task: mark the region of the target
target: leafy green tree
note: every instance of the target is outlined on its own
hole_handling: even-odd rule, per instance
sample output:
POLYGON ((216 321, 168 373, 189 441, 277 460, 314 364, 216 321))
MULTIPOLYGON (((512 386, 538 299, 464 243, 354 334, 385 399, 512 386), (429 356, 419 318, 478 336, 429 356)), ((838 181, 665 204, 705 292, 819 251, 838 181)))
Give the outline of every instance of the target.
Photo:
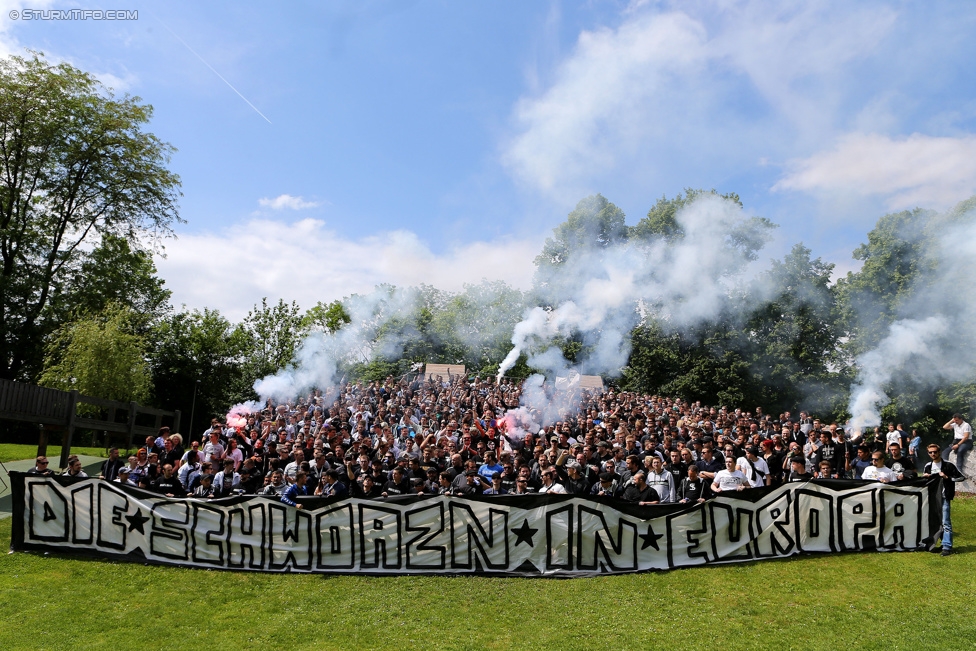
MULTIPOLYGON (((716 191, 687 188, 684 194, 679 194, 671 200, 663 197, 649 210, 648 215, 630 229, 630 239, 635 242, 650 243, 661 240, 672 243, 684 238, 685 234, 677 219, 677 214, 683 209, 702 197, 712 196, 727 199, 741 206, 741 201, 738 195, 734 193, 721 194, 716 191)), ((752 217, 733 227, 725 235, 728 248, 743 254, 747 259, 756 260, 759 250, 768 242, 769 232, 777 226, 768 219, 760 217, 752 217)))
POLYGON ((745 359, 734 342, 735 330, 730 324, 720 323, 703 326, 685 333, 667 332, 651 320, 640 325, 631 332, 632 353, 628 364, 624 370, 620 385, 627 389, 731 405, 747 404, 756 400, 757 392, 750 370, 749 360, 745 359))
POLYGON ((574 210, 568 214, 567 220, 553 229, 553 236, 547 239, 540 254, 534 261, 542 274, 547 268, 561 266, 576 252, 597 249, 606 249, 627 240, 628 232, 623 211, 600 194, 581 199, 574 210))
POLYGON ((520 320, 525 308, 525 295, 519 290, 511 287, 501 281, 485 281, 476 285, 466 285, 463 292, 451 295, 442 303, 442 307, 434 313, 431 331, 440 345, 442 357, 428 361, 444 363, 463 363, 473 372, 485 375, 493 375, 511 347, 511 338, 514 327, 520 320))
POLYGON ((263 298, 260 306, 255 305, 242 322, 241 326, 245 335, 249 338, 248 355, 246 366, 248 377, 254 380, 276 373, 284 368, 294 359, 295 352, 302 339, 308 332, 309 321, 301 315, 297 302, 287 303, 281 298, 275 306, 268 306, 267 298, 263 298))
POLYGON ((51 65, 36 53, 29 58, 13 56, 0 60, 0 378, 29 378, 41 369, 44 337, 60 324, 44 318, 55 290, 81 271, 82 264, 90 258, 89 245, 101 235, 116 235, 135 245, 144 237, 156 243, 178 219, 179 178, 165 167, 174 148, 143 129, 151 117, 153 108, 130 96, 117 98, 92 76, 64 63, 51 65))
POLYGON ((106 233, 100 243, 72 273, 66 274, 63 280, 55 284, 46 318, 55 323, 69 320, 72 314, 98 313, 112 303, 130 308, 133 327, 143 334, 171 310, 169 302, 172 292, 165 287, 165 281, 158 277, 151 253, 131 246, 125 238, 106 233))
POLYGON ((319 302, 306 312, 303 326, 311 330, 319 330, 332 335, 345 325, 350 323, 352 319, 340 300, 335 300, 327 304, 319 302))
POLYGON ((899 306, 914 293, 918 280, 927 269, 925 253, 929 246, 927 232, 935 214, 931 211, 916 209, 884 215, 868 234, 868 242, 861 245, 853 252, 853 258, 864 262, 858 272, 850 272, 836 283, 842 322, 849 336, 845 349, 849 356, 848 361, 852 361, 855 356, 872 348, 884 337, 888 327, 897 317, 899 306))
POLYGON ((110 303, 102 313, 82 317, 59 328, 47 348, 45 367, 40 379, 42 385, 63 390, 76 390, 85 395, 109 400, 145 402, 150 393, 150 376, 146 358, 146 341, 133 331, 134 314, 130 308, 110 303))
POLYGON ((772 410, 791 409, 805 400, 808 407, 830 407, 830 397, 836 398, 843 379, 831 370, 836 365, 838 348, 842 331, 837 326, 836 297, 830 280, 834 265, 810 257, 811 249, 797 243, 782 261, 774 260, 769 270, 762 275, 759 293, 766 297, 756 301, 759 306, 752 312, 744 330, 755 380, 762 385, 761 403, 772 410))
POLYGON ((194 415, 196 435, 213 415, 223 416, 230 405, 255 397, 248 376, 245 372, 250 339, 240 326, 235 326, 216 310, 206 309, 202 311, 183 311, 167 316, 154 329, 148 357, 151 370, 154 397, 158 406, 167 410, 180 409, 186 420, 185 428, 189 428, 189 416, 193 402, 195 383, 199 380, 194 415))

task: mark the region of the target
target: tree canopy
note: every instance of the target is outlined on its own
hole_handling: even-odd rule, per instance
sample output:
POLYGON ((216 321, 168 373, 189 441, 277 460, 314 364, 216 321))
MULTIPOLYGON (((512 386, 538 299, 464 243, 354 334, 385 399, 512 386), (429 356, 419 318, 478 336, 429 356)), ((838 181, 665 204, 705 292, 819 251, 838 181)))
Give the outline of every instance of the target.
POLYGON ((69 284, 84 275, 85 263, 94 259, 89 245, 114 235, 135 247, 158 242, 178 220, 179 178, 166 167, 174 148, 143 129, 152 116, 152 107, 141 103, 139 97, 116 97, 90 75, 64 63, 52 65, 37 53, 28 58, 13 56, 0 60, 0 283, 0 378, 28 377, 40 371, 44 336, 61 325, 55 320, 46 318, 53 297, 59 292, 69 294, 80 291, 69 284))

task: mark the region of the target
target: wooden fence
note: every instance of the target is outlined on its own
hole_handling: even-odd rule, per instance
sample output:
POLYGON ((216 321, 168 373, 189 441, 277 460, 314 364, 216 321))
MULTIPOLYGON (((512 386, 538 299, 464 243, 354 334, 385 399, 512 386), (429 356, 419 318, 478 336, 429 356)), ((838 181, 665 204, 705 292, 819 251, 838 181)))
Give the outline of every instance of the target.
POLYGON ((74 432, 78 428, 126 435, 126 446, 131 448, 135 437, 155 436, 166 420, 172 431, 177 433, 180 423, 180 410, 173 412, 146 407, 133 402, 128 403, 101 399, 83 395, 76 391, 67 392, 29 384, 0 379, 0 419, 32 423, 44 426, 39 441, 39 454, 45 454, 47 428, 59 429, 63 431, 60 467, 66 467, 74 432), (79 414, 79 405, 88 405, 96 409, 81 409, 79 414), (94 417, 94 412, 105 414, 104 418, 94 417), (122 414, 126 417, 121 422, 117 417, 122 414), (145 424, 151 420, 153 425, 145 424))

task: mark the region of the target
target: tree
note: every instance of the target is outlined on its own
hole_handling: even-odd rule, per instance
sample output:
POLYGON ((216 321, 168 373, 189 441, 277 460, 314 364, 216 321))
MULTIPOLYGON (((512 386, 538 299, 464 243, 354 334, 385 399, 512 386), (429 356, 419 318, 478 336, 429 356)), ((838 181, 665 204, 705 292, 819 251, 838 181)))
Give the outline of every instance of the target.
POLYGON ((200 381, 196 399, 195 419, 197 424, 208 422, 211 416, 225 414, 228 406, 254 397, 253 390, 244 373, 245 362, 250 342, 243 329, 232 324, 216 310, 205 309, 204 311, 180 312, 166 317, 154 328, 148 356, 151 370, 155 400, 158 406, 168 410, 179 409, 189 418, 196 381, 200 381))
MULTIPOLYGON (((736 193, 719 194, 715 189, 707 191, 699 189, 687 188, 684 194, 679 194, 672 199, 662 198, 648 211, 647 216, 630 229, 630 239, 637 242, 650 243, 662 239, 670 244, 684 238, 685 234, 677 219, 678 212, 698 199, 707 196, 721 197, 742 206, 741 201, 736 193)), ((725 235, 726 242, 730 250, 739 252, 750 260, 755 260, 759 251, 767 243, 769 232, 777 226, 767 218, 753 217, 730 226, 725 235)))
POLYGON ((837 286, 842 321, 850 338, 845 347, 851 361, 857 355, 874 347, 886 333, 888 327, 898 316, 898 307, 915 291, 917 281, 926 269, 925 253, 929 245, 927 230, 936 213, 919 209, 888 214, 880 218, 868 235, 868 242, 859 246, 852 254, 854 259, 864 261, 861 269, 839 280, 837 286))
POLYGON ((179 178, 165 167, 174 148, 142 129, 153 113, 138 97, 116 97, 93 77, 65 63, 52 65, 36 53, 30 58, 12 56, 0 61, 0 378, 28 377, 37 372, 41 361, 42 338, 59 325, 44 317, 55 290, 78 272, 89 257, 89 245, 103 235, 115 235, 138 247, 142 238, 156 244, 178 220, 179 178))
POLYGON ((150 377, 146 357, 145 339, 133 331, 133 314, 130 308, 111 303, 102 313, 83 317, 60 328, 48 346, 45 367, 40 379, 42 385, 63 390, 77 390, 83 394, 98 398, 126 402, 131 401, 144 402, 149 395, 150 377))
POLYGON ((335 300, 330 303, 326 304, 319 302, 307 311, 304 318, 305 326, 311 330, 317 329, 330 334, 334 334, 342 327, 351 322, 351 317, 346 310, 341 301, 335 300))
POLYGON ((241 326, 245 335, 249 338, 247 369, 247 375, 252 381, 278 372, 293 361, 296 349, 303 337, 308 331, 308 320, 301 317, 299 305, 293 301, 290 305, 281 299, 272 307, 268 307, 267 298, 263 298, 260 306, 255 305, 242 322, 241 326))
POLYGON ((123 305, 131 310, 131 318, 136 331, 144 334, 171 310, 169 300, 172 292, 165 288, 165 282, 156 275, 157 271, 150 252, 132 247, 126 239, 109 233, 103 236, 100 243, 81 263, 78 267, 54 285, 52 296, 45 318, 57 324, 71 319, 71 314, 98 313, 111 304, 123 305))
POLYGON ((807 399, 806 407, 830 407, 829 398, 837 396, 837 374, 830 370, 836 363, 841 331, 837 326, 836 296, 830 280, 834 265, 810 257, 811 249, 797 243, 782 261, 775 260, 763 275, 755 302, 759 305, 749 317, 744 332, 748 342, 745 346, 757 381, 762 385, 761 404, 772 410, 787 410, 807 399))
POLYGON ((553 229, 553 236, 547 239, 540 254, 534 261, 542 274, 548 267, 557 267, 564 264, 575 252, 596 249, 606 249, 627 240, 628 232, 623 211, 600 194, 581 199, 575 208, 568 216, 567 220, 553 229))

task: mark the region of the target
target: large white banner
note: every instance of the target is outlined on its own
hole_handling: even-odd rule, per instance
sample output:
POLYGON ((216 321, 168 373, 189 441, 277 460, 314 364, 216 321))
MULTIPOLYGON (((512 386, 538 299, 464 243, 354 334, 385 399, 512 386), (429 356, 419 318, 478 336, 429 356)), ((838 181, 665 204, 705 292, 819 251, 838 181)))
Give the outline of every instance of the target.
POLYGON ((575 576, 655 570, 783 557, 808 552, 883 551, 917 550, 929 547, 941 521, 939 479, 890 484, 835 481, 796 483, 772 489, 757 489, 718 497, 702 504, 638 507, 615 500, 597 500, 559 496, 511 496, 472 498, 436 496, 375 500, 306 498, 303 511, 271 499, 253 496, 219 500, 171 499, 97 479, 74 480, 13 474, 15 513, 11 549, 69 552, 180 566, 275 572, 398 574, 481 573, 507 575, 575 576))

